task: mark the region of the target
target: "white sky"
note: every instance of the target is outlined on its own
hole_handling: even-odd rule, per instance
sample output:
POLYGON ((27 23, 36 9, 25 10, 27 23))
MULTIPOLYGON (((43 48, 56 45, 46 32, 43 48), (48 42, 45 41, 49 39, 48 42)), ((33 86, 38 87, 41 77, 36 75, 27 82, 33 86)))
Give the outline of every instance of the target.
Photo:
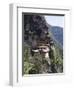
POLYGON ((54 26, 59 26, 64 28, 64 16, 59 16, 55 15, 57 16, 53 15, 49 15, 51 16, 45 16, 46 21, 51 25, 54 26))

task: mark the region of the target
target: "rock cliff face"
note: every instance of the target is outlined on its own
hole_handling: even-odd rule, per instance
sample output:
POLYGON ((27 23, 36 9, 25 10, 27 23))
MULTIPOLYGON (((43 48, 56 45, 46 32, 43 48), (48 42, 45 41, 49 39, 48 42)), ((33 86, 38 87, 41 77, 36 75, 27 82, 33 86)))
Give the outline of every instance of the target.
MULTIPOLYGON (((35 74, 50 73, 55 73, 62 72, 63 70, 63 65, 62 56, 60 52, 60 48, 58 46, 57 48, 56 42, 55 44, 53 39, 52 41, 52 36, 50 32, 49 33, 49 28, 47 23, 44 17, 45 16, 39 15, 24 15, 23 20, 24 18, 24 44, 25 42, 24 49, 24 74, 35 74), (47 57, 45 56, 46 54, 47 56, 47 57)), ((51 26, 50 27, 51 29, 51 26)))
POLYGON ((31 35, 33 40, 33 38, 38 39, 44 39, 42 38, 46 39, 45 38, 48 33, 48 27, 46 22, 43 16, 33 15, 28 15, 30 16, 27 15, 25 16, 24 17, 24 30, 25 28, 24 33, 24 38, 25 36, 24 40, 29 39, 29 35, 31 38, 31 35))

